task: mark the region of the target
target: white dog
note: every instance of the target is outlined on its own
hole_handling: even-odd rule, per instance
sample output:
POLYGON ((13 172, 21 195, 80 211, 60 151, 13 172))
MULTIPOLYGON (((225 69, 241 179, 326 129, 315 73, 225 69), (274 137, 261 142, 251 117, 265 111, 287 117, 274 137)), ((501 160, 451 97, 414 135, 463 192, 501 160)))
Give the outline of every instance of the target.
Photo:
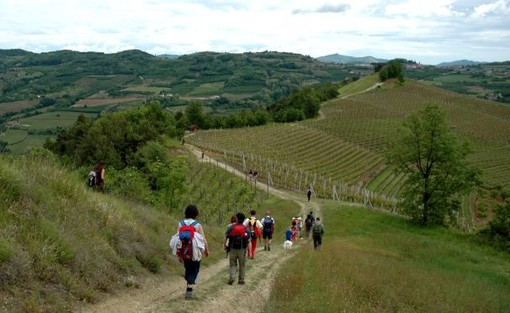
POLYGON ((289 240, 286 240, 283 244, 284 251, 285 250, 287 250, 292 248, 293 242, 289 240))

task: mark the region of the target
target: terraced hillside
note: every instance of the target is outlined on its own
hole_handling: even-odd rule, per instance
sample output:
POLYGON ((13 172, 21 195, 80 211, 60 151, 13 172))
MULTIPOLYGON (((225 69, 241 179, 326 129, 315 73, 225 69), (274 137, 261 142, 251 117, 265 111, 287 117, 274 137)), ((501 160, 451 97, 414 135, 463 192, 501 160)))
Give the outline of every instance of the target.
POLYGON ((341 186, 369 190, 392 197, 397 195, 404 177, 393 175, 384 163, 384 153, 390 145, 405 117, 422 108, 424 104, 434 102, 443 106, 448 115, 453 130, 470 141, 473 147, 472 161, 483 169, 485 181, 490 184, 506 184, 510 175, 510 106, 457 94, 411 80, 402 85, 388 82, 373 88, 366 88, 366 81, 360 80, 358 84, 364 88, 349 87, 349 95, 342 91, 338 98, 323 104, 321 118, 288 125, 279 125, 230 130, 201 131, 190 137, 189 141, 207 150, 223 153, 224 157, 244 169, 256 168, 262 177, 275 183, 302 190, 309 184, 327 196, 341 186))

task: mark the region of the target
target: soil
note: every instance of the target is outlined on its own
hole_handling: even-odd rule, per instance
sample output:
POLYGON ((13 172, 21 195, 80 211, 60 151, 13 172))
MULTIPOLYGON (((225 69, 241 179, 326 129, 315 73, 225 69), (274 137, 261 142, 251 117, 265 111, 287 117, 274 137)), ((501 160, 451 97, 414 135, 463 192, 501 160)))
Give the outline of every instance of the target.
MULTIPOLYGON (((238 285, 237 281, 232 285, 228 285, 228 259, 224 259, 207 267, 201 267, 197 283, 194 288, 194 298, 190 300, 184 300, 185 282, 182 276, 176 275, 172 277, 161 277, 149 279, 140 284, 140 287, 112 296, 100 303, 83 307, 81 312, 85 313, 112 312, 177 312, 252 312, 262 312, 271 292, 275 277, 281 266, 287 262, 299 247, 313 244, 307 240, 302 240, 290 250, 284 250, 281 244, 273 244, 270 251, 264 251, 263 245, 259 243, 254 260, 247 260, 245 285, 238 285), (252 306, 238 306, 240 298, 251 299, 252 306)), ((314 201, 307 202, 305 194, 299 195, 294 195, 287 192, 269 187, 269 192, 279 197, 292 200, 299 204, 302 212, 302 216, 307 216, 305 210, 312 208, 314 212, 319 213, 320 206, 314 201)), ((206 155, 202 159, 202 152, 187 144, 200 161, 213 163, 244 178, 245 174, 215 160, 206 155)), ((261 184, 256 185, 267 190, 268 186, 261 184)))

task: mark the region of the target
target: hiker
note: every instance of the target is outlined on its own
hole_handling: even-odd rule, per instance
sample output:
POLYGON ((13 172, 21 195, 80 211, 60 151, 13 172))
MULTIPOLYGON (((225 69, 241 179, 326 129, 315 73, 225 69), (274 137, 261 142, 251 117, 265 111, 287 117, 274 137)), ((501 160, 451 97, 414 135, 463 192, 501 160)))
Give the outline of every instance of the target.
POLYGON ((285 241, 292 241, 293 234, 292 227, 290 227, 286 230, 285 235, 285 241))
POLYGON ((178 255, 180 261, 184 264, 185 272, 184 277, 187 283, 185 295, 185 299, 191 299, 193 296, 193 288, 199 273, 202 254, 207 257, 209 254, 209 250, 202 225, 194 219, 200 214, 198 209, 195 205, 191 204, 185 208, 184 214, 185 219, 180 222, 177 230, 177 234, 173 236, 170 244, 173 250, 173 253, 178 255), (179 239, 184 227, 188 227, 189 226, 195 227, 192 231, 192 248, 191 257, 186 258, 183 254, 181 247, 182 243, 179 239), (173 239, 177 236, 177 240, 173 239))
POLYGON ((96 191, 101 192, 103 192, 104 186, 105 169, 105 165, 104 162, 100 161, 93 167, 93 172, 95 172, 95 182, 94 186, 96 191))
POLYGON ((320 247, 322 244, 322 238, 324 234, 324 227, 321 222, 319 217, 317 217, 315 222, 312 228, 312 232, 314 244, 314 249, 320 249, 320 247))
POLYGON ((246 215, 240 212, 236 214, 237 220, 235 225, 229 226, 225 235, 225 239, 228 240, 228 247, 230 254, 229 263, 230 261, 229 270, 229 279, 228 284, 232 285, 234 281, 238 265, 239 265, 238 284, 245 284, 245 272, 246 254, 246 250, 250 248, 250 232, 243 224, 246 215))
POLYGON ((308 202, 310 201, 312 193, 311 187, 309 187, 307 191, 307 196, 308 202))
POLYGON ((292 221, 290 228, 291 232, 291 241, 296 241, 298 233, 297 225, 296 221, 292 221))
POLYGON ((270 212, 268 211, 267 211, 265 216, 261 221, 261 223, 263 227, 262 237, 264 242, 264 250, 270 251, 270 247, 272 242, 272 238, 274 231, 274 226, 275 222, 273 218, 270 216, 270 212))
POLYGON ((301 238, 302 232, 302 220, 301 216, 297 215, 292 218, 292 222, 295 222, 296 228, 296 234, 298 238, 301 238))
POLYGON ((228 234, 229 234, 232 228, 237 222, 237 218, 236 214, 235 214, 231 216, 229 225, 227 227, 227 231, 225 232, 225 236, 223 242, 223 249, 224 249, 226 253, 226 257, 227 257, 230 251, 229 246, 228 234))
POLYGON ((248 248, 248 258, 253 259, 254 260, 257 243, 257 239, 261 238, 262 236, 262 230, 263 226, 260 221, 256 218, 256 210, 251 210, 250 213, 251 217, 244 220, 243 225, 246 227, 250 230, 251 246, 249 250, 248 248))
POLYGON ((309 238, 310 238, 311 233, 311 229, 315 221, 315 219, 311 210, 310 212, 307 216, 305 220, 305 232, 307 240, 309 238))

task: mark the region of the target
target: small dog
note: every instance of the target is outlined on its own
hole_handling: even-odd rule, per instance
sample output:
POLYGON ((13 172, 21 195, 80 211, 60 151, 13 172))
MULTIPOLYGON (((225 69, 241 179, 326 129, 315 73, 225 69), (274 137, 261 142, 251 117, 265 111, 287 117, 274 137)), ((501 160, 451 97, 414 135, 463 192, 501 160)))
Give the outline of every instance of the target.
POLYGON ((285 250, 287 250, 292 248, 293 242, 289 240, 286 240, 283 244, 284 251, 285 250))

